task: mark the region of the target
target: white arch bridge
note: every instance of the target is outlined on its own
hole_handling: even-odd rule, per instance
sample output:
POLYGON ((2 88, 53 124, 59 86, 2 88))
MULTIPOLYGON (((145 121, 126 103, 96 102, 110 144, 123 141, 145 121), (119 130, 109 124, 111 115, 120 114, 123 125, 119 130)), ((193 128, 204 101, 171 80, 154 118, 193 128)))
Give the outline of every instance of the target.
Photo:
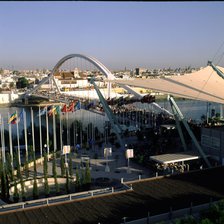
MULTIPOLYGON (((74 96, 69 96, 67 93, 66 95, 62 93, 58 86, 56 81, 55 80, 54 75, 58 72, 60 67, 67 61, 70 59, 75 58, 79 58, 84 59, 89 62, 97 68, 105 77, 105 79, 110 80, 107 85, 108 93, 108 97, 112 96, 111 95, 111 81, 116 79, 114 75, 111 73, 109 69, 98 60, 95 58, 91 56, 87 56, 82 54, 69 54, 58 61, 56 65, 54 67, 49 75, 41 80, 39 84, 32 89, 27 91, 22 97, 26 99, 31 96, 35 96, 53 100, 61 102, 68 103, 69 100, 74 99, 74 96), (38 91, 41 87, 43 85, 51 81, 55 86, 55 90, 52 96, 41 93, 38 93, 38 91)), ((125 89, 129 93, 133 95, 138 99, 141 99, 143 96, 134 90, 129 86, 127 85, 120 84, 118 85, 125 89)), ((171 113, 154 102, 153 105, 162 111, 163 111, 171 115, 171 113)))
MULTIPOLYGON (((25 100, 31 96, 34 96, 49 99, 60 102, 67 103, 71 100, 74 100, 75 96, 68 95, 63 94, 59 88, 55 79, 55 75, 59 70, 59 69, 64 63, 70 59, 75 58, 80 58, 85 60, 89 62, 97 68, 104 76, 107 80, 115 80, 115 76, 111 73, 109 69, 94 57, 88 56, 81 54, 69 54, 58 61, 56 65, 54 67, 49 75, 40 81, 40 83, 32 89, 28 90, 22 97, 26 99, 25 100), (44 84, 49 83, 49 82, 53 83, 55 87, 55 90, 51 96, 40 91, 38 92, 44 84)), ((90 83, 93 84, 98 96, 101 103, 113 128, 116 133, 121 145, 124 145, 121 136, 123 131, 119 124, 119 123, 108 105, 101 92, 97 86, 94 81, 94 79, 92 79, 90 83)), ((127 85, 123 85, 121 84, 120 86, 125 89, 131 94, 135 96, 137 99, 141 99, 143 96, 135 91, 127 85)), ((108 81, 107 85, 108 93, 108 97, 110 97, 111 93, 111 81, 108 81)), ((166 113, 170 113, 170 112, 160 107, 158 104, 154 103, 154 107, 155 106, 162 110, 168 112, 166 113)))

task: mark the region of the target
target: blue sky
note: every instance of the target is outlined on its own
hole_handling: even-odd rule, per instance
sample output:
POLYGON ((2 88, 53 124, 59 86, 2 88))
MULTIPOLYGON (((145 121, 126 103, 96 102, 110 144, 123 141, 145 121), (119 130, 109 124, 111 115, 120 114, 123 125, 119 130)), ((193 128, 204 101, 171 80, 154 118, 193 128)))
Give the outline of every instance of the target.
POLYGON ((207 60, 215 58, 214 63, 224 66, 224 57, 220 62, 219 58, 224 51, 224 46, 218 51, 224 40, 224 31, 223 27, 224 15, 224 2, 144 2, 0 2, 0 67, 7 68, 26 69, 47 68, 51 69, 57 62, 61 58, 67 54, 74 53, 81 53, 93 56, 98 59, 110 69, 117 69, 141 67, 150 68, 179 67, 194 66, 198 67, 206 65, 207 60))

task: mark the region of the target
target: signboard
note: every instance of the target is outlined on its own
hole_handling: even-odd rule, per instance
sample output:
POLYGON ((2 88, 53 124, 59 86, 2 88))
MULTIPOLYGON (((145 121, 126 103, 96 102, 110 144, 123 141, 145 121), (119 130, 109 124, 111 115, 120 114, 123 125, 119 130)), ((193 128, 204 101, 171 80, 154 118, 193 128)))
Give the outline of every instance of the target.
POLYGON ((134 150, 132 149, 127 149, 126 152, 126 157, 127 159, 135 157, 134 156, 134 150))
POLYGON ((104 157, 107 157, 112 155, 112 148, 104 148, 104 157))
POLYGON ((63 155, 66 154, 70 153, 70 145, 64 145, 63 148, 63 154, 62 152, 63 155))

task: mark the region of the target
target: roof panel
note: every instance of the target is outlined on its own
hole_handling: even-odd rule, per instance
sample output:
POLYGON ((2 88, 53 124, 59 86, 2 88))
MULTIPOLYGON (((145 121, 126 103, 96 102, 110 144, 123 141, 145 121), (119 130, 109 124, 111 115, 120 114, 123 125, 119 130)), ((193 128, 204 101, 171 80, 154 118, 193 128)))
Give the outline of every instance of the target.
POLYGON ((178 153, 168 154, 164 154, 152 156, 150 156, 150 159, 158 163, 165 164, 174 163, 179 162, 193 160, 198 159, 201 157, 195 152, 190 151, 188 152, 178 153))

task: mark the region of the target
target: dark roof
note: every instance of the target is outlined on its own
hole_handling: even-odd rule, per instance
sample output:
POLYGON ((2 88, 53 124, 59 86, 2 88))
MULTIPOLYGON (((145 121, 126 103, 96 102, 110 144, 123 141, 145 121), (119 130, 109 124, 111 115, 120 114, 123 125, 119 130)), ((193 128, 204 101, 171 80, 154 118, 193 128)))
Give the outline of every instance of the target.
POLYGON ((194 205, 210 202, 211 196, 214 200, 224 198, 224 183, 219 178, 223 176, 224 168, 222 167, 210 169, 176 175, 133 183, 133 191, 125 193, 116 194, 109 196, 104 196, 71 202, 53 206, 48 206, 27 210, 5 214, 0 214, 0 223, 5 223, 9 224, 20 223, 26 224, 37 223, 79 224, 80 223, 104 223, 111 224, 122 223, 122 217, 129 217, 135 219, 147 216, 148 211, 152 215, 169 211, 170 207, 174 210, 182 208, 189 207, 192 201, 194 205))

